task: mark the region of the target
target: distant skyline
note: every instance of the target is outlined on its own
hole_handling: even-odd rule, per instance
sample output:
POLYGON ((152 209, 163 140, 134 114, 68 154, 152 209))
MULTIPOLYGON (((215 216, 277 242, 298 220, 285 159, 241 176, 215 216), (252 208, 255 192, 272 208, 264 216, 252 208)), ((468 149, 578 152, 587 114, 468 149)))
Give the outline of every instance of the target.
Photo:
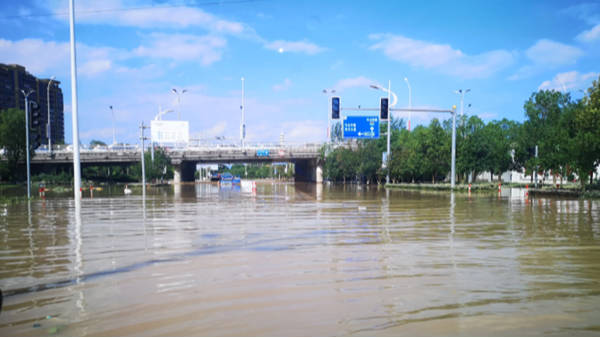
MULTIPOLYGON (((178 1, 106 0, 101 2, 75 1, 78 72, 80 140, 84 143, 96 139, 112 143, 112 122, 110 106, 114 108, 117 142, 139 143, 139 124, 154 119, 160 108, 175 110, 163 116, 165 120, 177 120, 177 96, 170 90, 188 90, 181 97, 181 118, 190 122, 190 133, 201 133, 208 139, 223 135, 229 140, 239 139, 242 76, 244 80, 246 132, 247 141, 278 141, 280 133, 284 133, 287 141, 322 141, 326 140, 327 98, 321 91, 335 89, 342 99, 342 107, 376 108, 383 92, 368 88, 372 84, 386 86, 392 81, 392 91, 398 95, 398 107, 408 107, 409 92, 404 77, 410 81, 413 108, 449 109, 455 104, 460 110, 460 96, 453 91, 471 89, 465 96, 465 114, 480 116, 485 121, 505 118, 524 121, 523 103, 540 88, 564 91, 560 79, 573 98, 582 98, 581 92, 600 76, 600 4, 587 1, 430 1, 426 3, 402 1, 178 1)), ((69 33, 68 0, 25 0, 0 3, 0 63, 18 63, 38 78, 58 77, 64 94, 65 114, 65 142, 72 141, 69 33)), ((434 115, 443 120, 449 116, 412 113, 412 126, 427 124, 434 115)), ((393 115, 407 119, 407 112, 393 115)))

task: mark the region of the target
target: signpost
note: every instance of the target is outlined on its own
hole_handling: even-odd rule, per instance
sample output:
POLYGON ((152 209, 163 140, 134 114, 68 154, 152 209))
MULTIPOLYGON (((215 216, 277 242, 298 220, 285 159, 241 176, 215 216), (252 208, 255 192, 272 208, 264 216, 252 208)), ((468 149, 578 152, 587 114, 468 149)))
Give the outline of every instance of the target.
POLYGON ((380 120, 378 116, 344 116, 343 119, 343 127, 342 125, 343 138, 348 139, 348 138, 361 139, 378 139, 380 136, 380 120))
POLYGON ((152 142, 161 143, 189 143, 189 123, 186 121, 151 121, 151 138, 152 142))
POLYGON ((267 149, 260 149, 258 150, 257 150, 256 154, 258 155, 256 156, 261 156, 268 157, 269 155, 269 150, 267 149))
POLYGON ((279 155, 280 157, 284 157, 285 155, 285 151, 283 150, 279 150, 279 155))

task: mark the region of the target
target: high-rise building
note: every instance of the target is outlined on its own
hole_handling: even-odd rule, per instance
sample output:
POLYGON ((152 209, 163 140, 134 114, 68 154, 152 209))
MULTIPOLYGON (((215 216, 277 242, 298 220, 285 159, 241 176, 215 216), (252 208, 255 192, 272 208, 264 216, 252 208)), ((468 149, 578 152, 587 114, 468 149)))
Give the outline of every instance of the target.
POLYGON ((41 138, 42 144, 48 144, 47 132, 48 114, 48 105, 50 108, 50 116, 51 138, 52 144, 64 143, 64 115, 63 96, 59 81, 52 80, 49 91, 49 103, 48 100, 48 83, 51 79, 39 79, 26 71, 25 67, 15 64, 8 65, 0 63, 0 109, 17 108, 25 111, 25 99, 21 89, 26 91, 32 90, 36 91, 29 96, 27 100, 36 102, 41 108, 40 126, 37 131, 41 138))

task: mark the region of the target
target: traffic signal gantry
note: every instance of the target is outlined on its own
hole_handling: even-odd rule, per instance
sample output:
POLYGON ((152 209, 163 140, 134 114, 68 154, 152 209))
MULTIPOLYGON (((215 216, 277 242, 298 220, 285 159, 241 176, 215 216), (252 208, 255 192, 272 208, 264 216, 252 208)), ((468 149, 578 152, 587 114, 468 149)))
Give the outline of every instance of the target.
MULTIPOLYGON (((344 124, 345 118, 341 118, 341 110, 363 110, 368 111, 379 110, 380 118, 380 122, 387 121, 388 123, 388 148, 389 150, 390 127, 389 123, 391 122, 391 111, 397 111, 429 113, 450 113, 452 116, 452 134, 451 165, 451 184, 452 190, 455 186, 455 169, 456 147, 456 106, 453 106, 451 110, 421 109, 415 109, 393 108, 397 101, 396 95, 385 89, 372 85, 371 88, 387 91, 394 96, 394 102, 390 108, 389 97, 380 97, 380 108, 365 108, 361 109, 351 108, 341 108, 341 97, 332 97, 331 114, 332 119, 342 119, 342 130, 344 130, 344 124)), ((388 160, 392 157, 391 156, 387 156, 388 160)), ((378 133, 376 138, 380 138, 378 133)), ((388 176, 389 174, 389 165, 388 167, 388 176)), ((389 177, 385 180, 389 180, 389 177)))

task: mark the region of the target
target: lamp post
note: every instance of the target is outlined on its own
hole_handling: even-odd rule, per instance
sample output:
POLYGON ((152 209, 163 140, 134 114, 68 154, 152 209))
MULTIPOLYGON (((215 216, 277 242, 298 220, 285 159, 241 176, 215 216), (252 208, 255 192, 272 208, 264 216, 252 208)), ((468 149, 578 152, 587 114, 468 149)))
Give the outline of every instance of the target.
POLYGON ((187 90, 188 89, 184 89, 181 93, 178 93, 176 89, 174 88, 171 90, 177 95, 178 99, 178 119, 180 122, 180 96, 184 94, 187 90))
POLYGON ((567 93, 565 84, 564 83, 558 76, 554 77, 562 84, 564 91, 565 95, 567 93))
MULTIPOLYGON (((461 119, 463 116, 463 108, 464 94, 471 91, 470 90, 470 89, 465 90, 467 91, 463 91, 462 89, 458 89, 460 90, 454 92, 461 96, 461 119)), ((469 106, 470 108, 470 105, 469 106)))
POLYGON ((245 149, 245 132, 244 113, 244 78, 241 78, 242 84, 242 104, 240 108, 241 108, 241 128, 240 132, 242 149, 245 149))
MULTIPOLYGON (((394 100, 392 104, 388 104, 388 119, 387 124, 388 128, 387 137, 387 152, 386 161, 389 162, 390 157, 390 142, 391 126, 392 118, 391 114, 391 110, 397 102, 397 96, 391 90, 391 79, 389 82, 389 89, 385 89, 385 88, 372 85, 370 87, 378 90, 382 90, 388 93, 388 103, 390 99, 390 94, 394 96, 394 100)), ((386 177, 386 184, 389 184, 389 178, 390 166, 386 163, 387 172, 386 177)))
POLYGON ((327 136, 328 142, 329 144, 331 140, 330 125, 331 116, 330 113, 331 113, 330 104, 332 95, 336 93, 336 91, 335 90, 331 90, 328 94, 327 90, 323 90, 323 92, 322 93, 327 95, 327 113, 328 119, 327 136))
POLYGON ((408 131, 411 131, 411 110, 410 112, 411 106, 411 88, 409 82, 407 78, 404 78, 408 86, 409 90, 409 112, 408 127, 408 131))
POLYGON ((50 154, 52 153, 51 142, 51 130, 50 109, 50 86, 52 82, 55 78, 55 76, 52 76, 48 83, 47 90, 47 99, 48 111, 47 128, 48 148, 50 154))
POLYGON ((161 106, 159 104, 159 114, 155 116, 155 121, 159 121, 159 117, 161 122, 162 120, 162 115, 165 114, 175 111, 173 109, 169 109, 164 111, 161 110, 161 106))
POLYGON ((113 145, 116 145, 115 127, 115 123, 114 116, 113 105, 109 106, 111 110, 112 119, 113 125, 113 145))
POLYGON ((29 113, 28 96, 36 91, 30 89, 27 93, 23 90, 21 90, 25 98, 26 122, 26 154, 27 176, 27 194, 28 198, 31 198, 31 193, 30 164, 30 157, 29 134, 29 113))
POLYGON ((71 62, 71 67, 72 111, 73 150, 73 159, 74 191, 75 199, 78 200, 81 196, 81 166, 80 162, 78 116, 77 91, 77 79, 76 56, 74 12, 75 14, 74 4, 74 0, 69 1, 70 7, 70 40, 71 62))

